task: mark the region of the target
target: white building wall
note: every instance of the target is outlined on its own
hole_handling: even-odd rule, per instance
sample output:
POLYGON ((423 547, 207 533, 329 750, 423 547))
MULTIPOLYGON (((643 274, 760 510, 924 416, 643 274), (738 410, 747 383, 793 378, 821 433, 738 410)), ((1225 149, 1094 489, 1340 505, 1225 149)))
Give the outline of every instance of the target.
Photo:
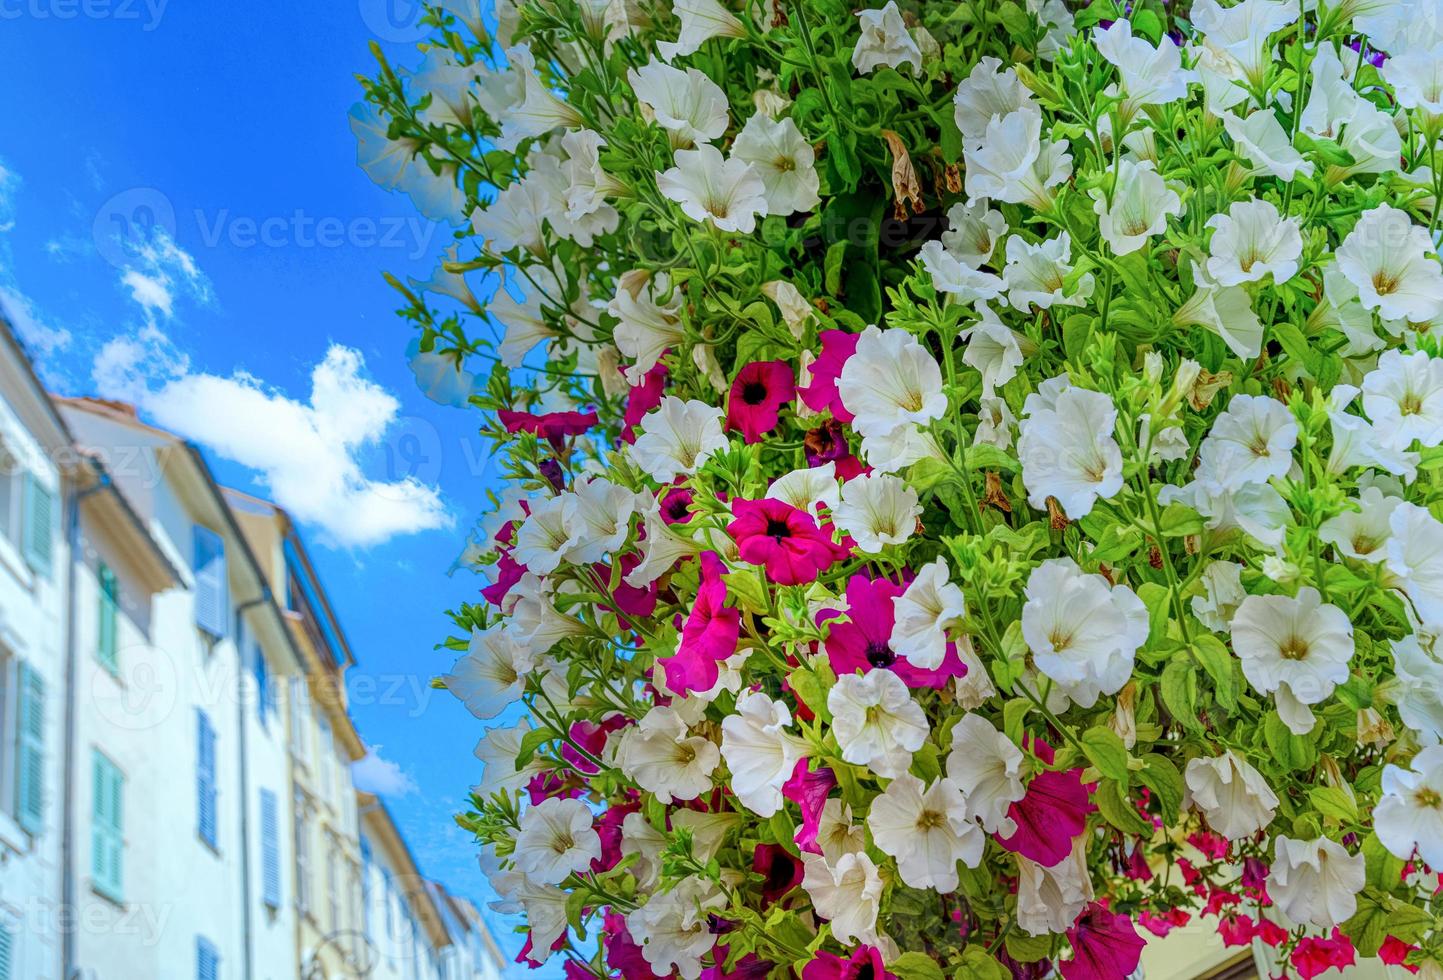
POLYGON ((0 390, 0 442, 5 446, 5 465, 0 466, 0 926, 11 938, 12 976, 40 980, 59 978, 61 950, 57 916, 61 892, 61 799, 63 767, 65 612, 67 552, 63 534, 65 506, 56 463, 22 422, 12 399, 22 395, 0 390), (44 686, 42 721, 42 820, 35 835, 26 832, 17 818, 17 767, 16 738, 20 698, 17 686, 22 664, 37 674, 44 686), (22 556, 24 472, 32 472, 53 495, 51 539, 52 560, 49 575, 36 574, 22 556))

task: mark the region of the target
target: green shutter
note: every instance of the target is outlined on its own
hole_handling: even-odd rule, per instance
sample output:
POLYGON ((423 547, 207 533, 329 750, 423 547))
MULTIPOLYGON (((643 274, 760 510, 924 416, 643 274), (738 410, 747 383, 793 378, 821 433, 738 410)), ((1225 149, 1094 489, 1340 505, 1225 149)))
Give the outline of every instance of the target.
POLYGON ((0 980, 12 980, 13 972, 13 964, 15 949, 15 935, 7 923, 0 923, 0 980))
POLYGON ((96 749, 93 756, 92 803, 92 878, 95 889, 112 900, 122 901, 123 867, 123 776, 117 767, 96 749))
POLYGON ((102 564, 99 569, 99 593, 97 656, 100 662, 111 673, 118 673, 118 586, 114 572, 106 565, 102 564))
POLYGON ((35 573, 45 578, 50 575, 53 559, 53 541, 57 508, 54 494, 39 482, 33 473, 26 472, 24 481, 22 542, 24 559, 35 573))
POLYGON ((23 829, 32 836, 38 834, 43 826, 44 804, 44 682, 30 665, 22 663, 18 669, 18 712, 16 798, 17 819, 23 829))

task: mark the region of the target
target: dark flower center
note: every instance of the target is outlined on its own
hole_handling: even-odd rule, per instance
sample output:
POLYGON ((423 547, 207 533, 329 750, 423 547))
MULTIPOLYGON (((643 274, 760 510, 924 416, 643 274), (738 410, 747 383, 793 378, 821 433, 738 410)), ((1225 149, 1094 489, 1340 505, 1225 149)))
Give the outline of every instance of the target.
POLYGON ((866 659, 871 666, 878 668, 890 667, 896 661, 896 655, 887 643, 880 641, 873 641, 866 649, 866 659))
POLYGON ((790 528, 784 519, 774 518, 769 518, 767 524, 766 535, 779 541, 791 537, 791 532, 790 528))
POLYGON ((754 406, 762 404, 766 400, 768 392, 766 385, 758 381, 752 381, 744 384, 741 392, 743 403, 754 406))

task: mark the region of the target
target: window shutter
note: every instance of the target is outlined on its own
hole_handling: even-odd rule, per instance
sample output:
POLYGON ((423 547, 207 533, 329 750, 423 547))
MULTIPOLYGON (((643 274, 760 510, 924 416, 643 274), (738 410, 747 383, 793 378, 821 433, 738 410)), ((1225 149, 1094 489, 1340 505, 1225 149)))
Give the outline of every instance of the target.
POLYGON ((262 894, 264 904, 273 910, 280 907, 280 882, 281 874, 279 844, 279 821, 277 797, 273 791, 262 788, 260 794, 261 851, 262 865, 262 894))
POLYGON ((35 475, 27 472, 25 476, 24 489, 23 555, 26 562, 36 574, 46 578, 50 575, 53 559, 53 540, 57 508, 54 494, 39 482, 35 475))
POLYGON ((223 638, 228 634, 227 623, 228 605, 226 563, 223 538, 207 528, 197 525, 194 531, 195 622, 198 627, 214 638, 223 638))
POLYGON ((43 827, 44 795, 44 683, 36 670, 23 662, 18 669, 18 713, 16 795, 16 817, 22 828, 31 835, 37 835, 43 827))
POLYGON ((0 923, 0 980, 12 980, 13 974, 13 964, 15 952, 15 935, 8 923, 0 923))
POLYGON ((112 673, 118 672, 118 586, 115 574, 109 566, 102 564, 99 570, 99 589, 98 632, 97 655, 101 664, 112 673))
POLYGON ((123 832, 122 824, 123 776, 110 760, 96 750, 93 757, 92 802, 92 877, 95 888, 108 897, 117 901, 122 901, 123 832))
POLYGON ((272 693, 268 668, 264 653, 258 643, 253 643, 253 668, 256 691, 258 719, 263 728, 267 725, 272 693))
POLYGON ((217 847, 217 802, 215 744, 215 732, 204 710, 197 709, 198 730, 197 735, 197 774, 198 830, 200 837, 212 847, 217 847))
POLYGON ((213 944, 204 937, 197 937, 197 980, 218 980, 219 974, 219 955, 213 944))

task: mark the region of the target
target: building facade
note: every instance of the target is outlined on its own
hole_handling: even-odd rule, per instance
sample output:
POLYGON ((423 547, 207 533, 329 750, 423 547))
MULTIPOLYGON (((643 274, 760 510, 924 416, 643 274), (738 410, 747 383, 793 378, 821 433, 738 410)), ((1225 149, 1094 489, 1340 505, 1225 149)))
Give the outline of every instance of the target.
MULTIPOLYGON (((194 976, 202 980, 295 980, 368 976, 377 960, 366 933, 361 811, 349 768, 365 749, 347 713, 344 677, 353 655, 296 530, 283 510, 247 495, 221 489, 196 447, 142 422, 130 406, 89 399, 57 399, 47 395, 8 326, 0 319, 0 980, 134 980, 194 976)), ((450 935, 425 887, 432 927, 418 930, 418 956, 438 976, 450 935)))

